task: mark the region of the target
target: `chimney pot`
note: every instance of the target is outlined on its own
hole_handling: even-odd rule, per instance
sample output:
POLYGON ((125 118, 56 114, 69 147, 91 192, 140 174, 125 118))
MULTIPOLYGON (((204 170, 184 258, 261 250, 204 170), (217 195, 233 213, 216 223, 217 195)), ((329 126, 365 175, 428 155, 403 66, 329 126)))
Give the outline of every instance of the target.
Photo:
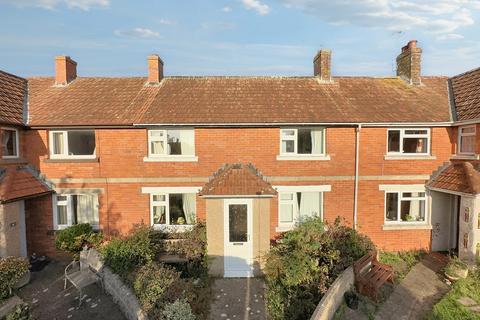
POLYGON ((397 64, 397 75, 408 83, 412 85, 421 85, 421 59, 422 49, 417 47, 417 40, 410 40, 402 49, 396 60, 397 64))
POLYGON ((71 82, 76 79, 77 75, 77 63, 72 59, 68 56, 55 56, 55 81, 56 85, 67 85, 71 82))
POLYGON ((147 60, 148 62, 148 84, 159 84, 160 82, 163 78, 163 62, 159 56, 155 54, 148 56, 147 60))
POLYGON ((314 58, 313 62, 314 64, 314 76, 316 76, 320 78, 320 80, 325 81, 331 81, 331 54, 332 56, 331 50, 327 49, 321 49, 314 58))

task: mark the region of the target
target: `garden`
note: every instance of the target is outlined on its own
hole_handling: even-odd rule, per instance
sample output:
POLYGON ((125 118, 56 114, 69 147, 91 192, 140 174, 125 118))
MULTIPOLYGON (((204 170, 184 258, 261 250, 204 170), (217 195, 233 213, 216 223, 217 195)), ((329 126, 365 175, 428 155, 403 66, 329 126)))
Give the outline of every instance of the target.
MULTIPOLYGON (((7 302, 8 299, 12 297, 16 288, 22 285, 26 282, 28 282, 29 272, 28 268, 29 264, 25 258, 15 257, 0 258, 0 305, 7 302)), ((29 306, 26 304, 18 304, 10 313, 6 315, 6 320, 30 320, 31 316, 29 306)))

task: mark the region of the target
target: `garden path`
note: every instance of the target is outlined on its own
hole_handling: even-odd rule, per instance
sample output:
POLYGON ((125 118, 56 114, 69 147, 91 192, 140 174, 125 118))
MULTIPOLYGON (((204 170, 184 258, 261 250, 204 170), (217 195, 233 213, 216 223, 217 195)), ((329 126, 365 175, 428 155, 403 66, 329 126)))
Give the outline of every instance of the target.
POLYGON ((86 320, 84 319, 98 320, 102 319, 109 320, 121 320, 125 319, 123 315, 116 304, 112 301, 111 297, 102 292, 100 286, 94 284, 85 288, 84 293, 85 297, 80 307, 78 307, 78 291, 70 284, 64 291, 64 275, 65 262, 52 261, 41 271, 32 273, 32 280, 28 285, 20 289, 17 295, 30 305, 34 318, 39 320, 48 319, 86 320))
POLYGON ((449 291, 450 287, 444 282, 443 278, 439 273, 449 260, 446 257, 437 253, 430 253, 422 259, 422 261, 414 266, 404 279, 395 289, 385 303, 381 306, 379 311, 374 319, 383 320, 423 319, 429 313, 435 303, 439 301, 443 295, 449 291))
POLYGON ((210 312, 210 320, 266 320, 266 315, 264 298, 265 286, 263 279, 259 278, 219 278, 215 280, 213 287, 213 299, 210 312))

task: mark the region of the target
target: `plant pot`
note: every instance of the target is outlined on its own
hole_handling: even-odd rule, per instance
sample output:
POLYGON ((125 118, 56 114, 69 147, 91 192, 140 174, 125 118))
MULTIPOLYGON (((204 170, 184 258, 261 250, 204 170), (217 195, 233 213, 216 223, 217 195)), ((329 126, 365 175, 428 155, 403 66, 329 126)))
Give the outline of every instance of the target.
POLYGON ((26 285, 30 282, 31 276, 31 272, 28 270, 17 282, 14 286, 15 289, 18 289, 26 285))

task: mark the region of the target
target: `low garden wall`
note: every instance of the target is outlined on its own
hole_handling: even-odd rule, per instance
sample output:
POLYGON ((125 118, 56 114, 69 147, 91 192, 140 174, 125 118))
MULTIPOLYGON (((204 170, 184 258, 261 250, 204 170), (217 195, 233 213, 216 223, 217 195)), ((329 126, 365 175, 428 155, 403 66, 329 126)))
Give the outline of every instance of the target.
POLYGON ((317 306, 310 320, 332 320, 336 311, 342 303, 344 298, 344 293, 350 290, 354 284, 354 275, 353 268, 349 267, 341 274, 337 278, 330 287, 321 300, 317 306))

